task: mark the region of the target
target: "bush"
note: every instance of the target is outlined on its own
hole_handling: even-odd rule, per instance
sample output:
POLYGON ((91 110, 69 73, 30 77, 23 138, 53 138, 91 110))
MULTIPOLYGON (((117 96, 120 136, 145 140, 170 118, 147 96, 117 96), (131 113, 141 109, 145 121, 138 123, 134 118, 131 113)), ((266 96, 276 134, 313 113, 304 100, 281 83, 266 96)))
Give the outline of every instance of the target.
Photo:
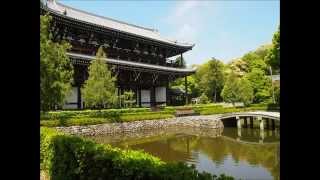
POLYGON ((125 115, 120 117, 120 121, 123 122, 137 121, 142 120, 150 120, 163 119, 172 118, 175 116, 172 114, 155 113, 153 114, 144 114, 138 115, 140 114, 132 115, 125 115))
POLYGON ((86 125, 91 125, 104 123, 121 122, 137 121, 144 120, 148 120, 163 119, 172 118, 174 117, 173 112, 169 111, 157 112, 141 112, 125 113, 121 113, 116 111, 102 112, 94 111, 90 111, 89 115, 85 113, 73 114, 71 116, 71 113, 67 115, 63 112, 60 114, 57 113, 55 116, 51 116, 49 120, 41 120, 40 122, 40 126, 54 127, 59 126, 65 126, 86 125))
POLYGON ((208 104, 209 102, 209 98, 204 94, 206 93, 202 93, 202 94, 199 98, 200 104, 208 104))
POLYGON ((196 170, 194 166, 190 166, 184 163, 166 163, 155 157, 142 151, 122 150, 118 148, 114 148, 109 145, 97 144, 90 140, 86 140, 75 136, 66 135, 49 128, 40 128, 40 169, 48 173, 48 174, 52 180, 77 179, 152 179, 156 180, 165 179, 184 179, 188 180, 205 179, 217 179, 221 180, 234 178, 223 175, 217 176, 204 172, 201 173, 196 170))
POLYGON ((86 117, 82 118, 73 118, 66 120, 67 119, 53 120, 44 120, 40 121, 40 126, 53 127, 62 126, 66 126, 87 125, 91 125, 105 123, 111 122, 111 120, 103 118, 95 118, 86 117))

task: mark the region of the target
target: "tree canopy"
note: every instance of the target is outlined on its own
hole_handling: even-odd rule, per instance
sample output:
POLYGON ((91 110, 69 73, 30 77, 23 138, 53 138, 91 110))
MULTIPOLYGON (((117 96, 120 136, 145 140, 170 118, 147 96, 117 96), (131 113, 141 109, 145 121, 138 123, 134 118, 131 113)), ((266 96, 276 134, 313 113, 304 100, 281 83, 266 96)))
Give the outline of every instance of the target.
POLYGON ((96 54, 96 58, 92 61, 89 67, 89 75, 88 80, 85 81, 84 86, 82 90, 85 103, 86 106, 92 108, 98 108, 98 109, 102 108, 109 107, 115 104, 117 99, 115 83, 116 79, 117 78, 113 77, 111 72, 108 68, 108 66, 104 60, 102 59, 106 57, 106 56, 105 52, 104 52, 102 47, 100 47, 97 52, 96 54))
POLYGON ((254 96, 254 100, 252 100, 256 103, 264 102, 271 98, 271 90, 272 85, 271 82, 271 78, 267 76, 266 75, 264 71, 258 68, 254 68, 251 72, 247 73, 245 76, 250 82, 251 86, 253 89, 254 96))
POLYGON ((233 104, 240 101, 239 84, 240 84, 239 79, 239 77, 233 72, 231 72, 226 79, 226 81, 222 91, 221 94, 222 97, 225 102, 229 102, 233 104))
POLYGON ((224 84, 224 64, 220 61, 216 59, 211 59, 213 60, 210 60, 199 68, 196 74, 196 78, 199 85, 198 85, 201 90, 201 92, 203 92, 211 99, 215 102, 220 99, 220 94, 224 84))
POLYGON ((274 72, 280 72, 280 27, 279 25, 278 29, 273 36, 272 42, 273 46, 272 47, 269 51, 266 57, 265 58, 266 62, 276 71, 274 72))
POLYGON ((73 78, 73 67, 66 52, 71 46, 66 42, 53 42, 51 33, 49 32, 50 24, 52 18, 47 15, 42 16, 41 14, 40 19, 40 110, 45 111, 54 109, 58 106, 62 106, 65 100, 66 96, 70 93, 71 85, 73 78))

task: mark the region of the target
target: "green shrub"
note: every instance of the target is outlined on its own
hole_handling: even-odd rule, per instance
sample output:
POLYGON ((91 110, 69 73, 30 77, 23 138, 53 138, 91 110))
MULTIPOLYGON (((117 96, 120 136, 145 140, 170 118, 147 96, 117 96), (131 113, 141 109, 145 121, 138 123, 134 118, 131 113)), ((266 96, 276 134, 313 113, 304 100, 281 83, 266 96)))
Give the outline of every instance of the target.
POLYGON ((108 112, 109 115, 100 114, 100 115, 96 114, 86 115, 82 114, 71 116, 68 118, 53 119, 47 120, 41 120, 40 122, 40 126, 52 127, 61 126, 66 126, 87 125, 91 125, 104 123, 121 122, 139 121, 144 120, 148 120, 163 119, 172 118, 174 117, 173 113, 169 112, 147 112, 125 113, 121 114, 123 115, 118 114, 113 116, 109 114, 112 112, 108 112))
POLYGON ((203 94, 199 97, 201 105, 202 104, 208 104, 209 102, 209 98, 204 94, 206 93, 201 93, 203 94))
POLYGON ((144 114, 138 115, 140 114, 136 115, 125 115, 120 117, 120 121, 123 122, 137 121, 142 120, 150 120, 163 119, 172 118, 175 116, 171 114, 155 113, 153 114, 144 114))
POLYGON ((184 163, 166 163, 155 157, 142 151, 122 150, 118 148, 114 148, 109 145, 98 144, 91 141, 74 136, 66 135, 49 128, 40 128, 40 169, 48 173, 48 174, 52 180, 89 179, 152 179, 156 180, 169 179, 177 179, 194 180, 198 179, 209 180, 217 179, 221 180, 234 178, 223 175, 218 176, 220 177, 203 172, 201 173, 196 170, 194 166, 190 166, 184 163))
POLYGON ((86 117, 82 118, 72 118, 67 120, 63 119, 57 120, 44 120, 40 121, 40 126, 54 127, 59 126, 68 126, 85 125, 91 125, 105 123, 111 122, 111 120, 103 118, 95 118, 86 117))

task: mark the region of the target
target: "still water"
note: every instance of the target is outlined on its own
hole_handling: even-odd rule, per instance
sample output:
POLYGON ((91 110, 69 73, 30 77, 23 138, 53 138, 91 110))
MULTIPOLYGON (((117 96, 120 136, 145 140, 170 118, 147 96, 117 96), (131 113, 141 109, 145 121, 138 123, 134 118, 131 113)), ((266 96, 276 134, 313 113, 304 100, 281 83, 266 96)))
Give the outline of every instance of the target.
POLYGON ((135 133, 124 133, 120 135, 112 136, 99 136, 90 138, 100 143, 107 143, 125 149, 143 150, 167 162, 182 161, 190 164, 194 164, 198 170, 218 174, 224 173, 232 176, 238 179, 279 179, 280 162, 279 147, 280 134, 278 130, 267 130, 261 131, 258 129, 243 128, 240 130, 230 127, 225 127, 222 131, 214 130, 207 130, 191 128, 172 128, 164 130, 146 131, 135 133))

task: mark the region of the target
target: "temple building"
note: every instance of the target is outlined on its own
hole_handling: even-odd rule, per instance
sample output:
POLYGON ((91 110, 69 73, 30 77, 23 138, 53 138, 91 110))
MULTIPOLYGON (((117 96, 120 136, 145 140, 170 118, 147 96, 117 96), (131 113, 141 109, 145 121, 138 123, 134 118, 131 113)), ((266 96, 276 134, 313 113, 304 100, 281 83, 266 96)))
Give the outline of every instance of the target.
MULTIPOLYGON (((168 59, 177 55, 183 57, 183 53, 187 52, 193 48, 195 44, 182 43, 162 37, 157 30, 139 26, 97 15, 67 6, 53 0, 46 0, 40 7, 40 14, 48 14, 53 17, 52 23, 50 29, 53 36, 53 41, 58 42, 64 40, 68 41, 72 46, 68 53, 74 67, 74 81, 72 93, 68 98, 64 108, 82 109, 85 103, 81 95, 81 88, 83 84, 88 77, 88 66, 95 55, 99 47, 102 46, 107 55, 106 62, 112 67, 112 73, 117 76, 116 84, 118 91, 118 95, 123 94, 124 91, 131 90, 135 93, 136 103, 138 107, 147 107, 159 105, 159 104, 170 105, 170 99, 169 82, 173 81, 178 78, 185 77, 185 82, 187 76, 193 74, 195 69, 182 68, 179 64, 168 59)), ((185 96, 187 96, 187 86, 186 88, 185 96)))

